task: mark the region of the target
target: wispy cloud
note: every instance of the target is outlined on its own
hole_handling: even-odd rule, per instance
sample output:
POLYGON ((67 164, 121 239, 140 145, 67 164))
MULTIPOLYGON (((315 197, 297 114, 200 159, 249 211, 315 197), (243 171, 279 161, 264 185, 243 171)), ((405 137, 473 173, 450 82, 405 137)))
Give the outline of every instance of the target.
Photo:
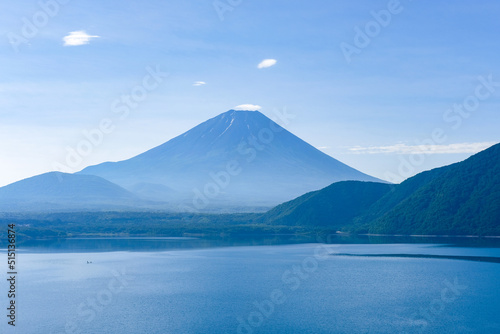
POLYGON ((253 111, 260 110, 262 107, 258 105, 248 104, 241 104, 243 105, 239 105, 233 108, 234 110, 238 110, 253 111))
POLYGON ((259 63, 257 67, 260 69, 267 68, 273 66, 277 63, 277 60, 275 59, 265 59, 259 63))
POLYGON ((358 146, 349 148, 349 152, 356 154, 447 154, 470 153, 477 153, 497 143, 493 142, 479 142, 477 143, 460 143, 445 145, 414 145, 398 144, 386 146, 376 146, 364 147, 358 146))
POLYGON ((193 86, 201 86, 206 84, 206 82, 202 81, 197 81, 193 83, 193 86))
POLYGON ((101 36, 89 35, 84 31, 82 29, 81 31, 77 31, 71 32, 66 36, 63 38, 64 44, 64 46, 75 46, 84 45, 89 43, 91 39, 95 38, 99 38, 101 36))

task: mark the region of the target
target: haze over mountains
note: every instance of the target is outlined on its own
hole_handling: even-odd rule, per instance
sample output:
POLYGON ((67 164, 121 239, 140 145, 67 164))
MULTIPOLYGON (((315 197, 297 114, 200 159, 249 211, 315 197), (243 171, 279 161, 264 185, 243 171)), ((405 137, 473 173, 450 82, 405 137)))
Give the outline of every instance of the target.
POLYGON ((223 212, 250 211, 277 206, 261 215, 248 215, 248 222, 270 226, 285 226, 389 234, 477 234, 500 235, 500 143, 461 162, 418 174, 397 185, 387 184, 354 169, 323 153, 292 134, 259 112, 230 110, 199 125, 172 140, 130 159, 118 162, 109 162, 89 167, 76 174, 52 172, 25 179, 0 188, 0 211, 7 212, 43 211, 48 212, 81 211, 202 211, 223 212))
POLYGON ((88 209, 123 209, 129 207, 138 206, 141 201, 137 196, 130 192, 111 182, 96 176, 88 175, 78 175, 56 172, 50 172, 13 183, 4 187, 0 188, 0 210, 7 211, 48 211, 88 209))
POLYGON ((99 176, 132 191, 142 184, 142 196, 146 196, 150 199, 177 201, 182 198, 188 204, 202 209, 208 206, 225 206, 229 205, 252 206, 266 206, 275 205, 303 194, 308 191, 320 189, 334 182, 346 180, 380 181, 348 166, 327 155, 305 142, 257 111, 230 110, 207 121, 155 148, 125 161, 104 163, 86 168, 78 174, 99 176))
MULTIPOLYGON (((16 182, 0 189, 0 212, 120 211, 143 211, 137 215, 144 218, 158 211, 218 210, 214 212, 255 211, 255 207, 280 204, 261 214, 219 215, 190 217, 183 214, 174 219, 222 222, 230 227, 233 220, 266 227, 341 230, 362 233, 397 234, 411 234, 500 235, 500 144, 495 145, 461 162, 421 173, 397 185, 381 182, 346 165, 319 151, 256 111, 237 111, 231 110, 207 121, 166 143, 125 161, 105 163, 87 168, 76 174, 53 172, 40 175, 16 182)), ((124 213, 126 222, 135 215, 124 213)))
POLYGON ((105 208, 108 203, 111 209, 121 202, 126 207, 165 209, 172 210, 201 210, 219 208, 247 210, 262 207, 268 208, 311 191, 320 189, 334 182, 346 180, 381 181, 354 169, 325 154, 294 135, 258 111, 230 110, 206 121, 161 145, 130 159, 118 162, 108 162, 89 167, 74 175, 66 174, 42 175, 20 181, 0 189, 3 198, 13 200, 0 203, 0 210, 14 210, 19 207, 37 210, 45 208, 73 209, 78 208, 105 208), (65 182, 61 183, 53 175, 64 175, 65 182), (69 197, 79 202, 69 201, 69 197), (117 193, 112 195, 111 188, 117 193), (61 184, 50 184, 57 181, 61 184))

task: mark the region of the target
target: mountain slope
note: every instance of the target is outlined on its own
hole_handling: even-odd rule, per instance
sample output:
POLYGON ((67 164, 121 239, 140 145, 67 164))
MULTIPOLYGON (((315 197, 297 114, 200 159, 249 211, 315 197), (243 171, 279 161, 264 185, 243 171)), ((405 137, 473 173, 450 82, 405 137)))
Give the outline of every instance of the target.
MULTIPOLYGON (((199 208, 214 205, 275 205, 310 191, 320 189, 334 182, 346 180, 377 181, 377 179, 362 173, 336 160, 303 141, 257 111, 240 111, 230 110, 201 124, 161 145, 128 160, 117 162, 109 162, 86 168, 78 174, 95 175, 102 177, 128 189, 132 189, 142 183, 163 185, 177 192, 178 197, 187 199, 190 205, 199 208)), ((151 198, 161 200, 164 198, 149 194, 151 198)))
POLYGON ((364 214, 357 217, 353 220, 354 225, 359 226, 370 223, 382 216, 393 209, 422 187, 431 181, 441 176, 446 171, 446 167, 438 168, 428 171, 422 172, 406 180, 400 184, 391 186, 391 191, 386 194, 379 200, 374 203, 364 214))
POLYGON ((275 225, 300 226, 310 226, 327 227, 331 229, 337 229, 351 223, 354 218, 362 214, 375 202, 390 191, 391 185, 382 183, 353 181, 341 181, 333 184, 321 190, 309 193, 291 201, 282 204, 267 212, 262 218, 263 222, 275 225))
MULTIPOLYGON (((427 172, 431 177, 422 182, 418 188, 392 208, 384 212, 376 212, 377 217, 368 226, 369 233, 427 234, 473 234, 500 235, 500 143, 461 162, 427 172)), ((421 176, 418 175, 396 187, 396 192, 407 183, 413 182, 421 176)))
POLYGON ((296 225, 345 230, 361 233, 396 234, 409 234, 492 235, 500 235, 500 143, 477 154, 462 162, 420 173, 398 185, 393 185, 365 182, 338 182, 319 191, 308 193, 296 199, 278 206, 263 215, 262 219, 265 223, 280 225, 296 225))
POLYGON ((100 177, 89 175, 76 175, 57 172, 50 172, 19 181, 0 188, 0 210, 5 211, 17 211, 21 210, 40 211, 45 211, 54 209, 61 210, 89 209, 108 208, 119 208, 134 204, 139 204, 140 202, 136 196, 124 189, 100 177))

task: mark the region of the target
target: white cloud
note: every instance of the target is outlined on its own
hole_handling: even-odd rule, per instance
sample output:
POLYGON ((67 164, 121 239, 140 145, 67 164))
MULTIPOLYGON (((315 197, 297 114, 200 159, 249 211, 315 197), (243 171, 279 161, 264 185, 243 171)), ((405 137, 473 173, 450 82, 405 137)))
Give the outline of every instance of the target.
POLYGON ((351 153, 360 154, 448 154, 471 153, 477 153, 497 143, 494 142, 479 142, 477 143, 461 143, 445 145, 414 145, 398 144, 386 146, 378 146, 364 147, 358 146, 350 148, 351 153))
POLYGON ((81 45, 88 44, 92 38, 98 38, 101 36, 96 36, 88 35, 85 31, 81 30, 82 31, 78 31, 70 32, 69 35, 68 35, 63 38, 64 44, 64 46, 77 46, 81 45))
POLYGON ((258 105, 246 104, 241 104, 243 105, 239 105, 233 108, 233 110, 239 110, 252 111, 256 111, 261 109, 262 107, 258 105))
POLYGON ((202 81, 197 81, 193 83, 193 86, 201 86, 206 84, 206 82, 202 81))
POLYGON ((277 60, 273 59, 265 59, 259 63, 257 67, 260 69, 265 68, 267 68, 273 66, 277 63, 277 60))

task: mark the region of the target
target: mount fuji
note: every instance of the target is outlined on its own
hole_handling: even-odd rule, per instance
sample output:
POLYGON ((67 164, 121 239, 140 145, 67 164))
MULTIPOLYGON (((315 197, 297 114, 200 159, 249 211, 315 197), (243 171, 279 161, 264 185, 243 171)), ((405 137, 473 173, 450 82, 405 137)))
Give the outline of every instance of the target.
POLYGON ((307 192, 320 189, 334 182, 349 180, 383 182, 350 167, 320 151, 291 133, 258 111, 229 110, 154 148, 127 160, 116 162, 107 162, 86 168, 76 174, 97 176, 112 182, 145 199, 179 204, 180 209, 201 209, 225 207, 269 207, 294 198, 307 192))

